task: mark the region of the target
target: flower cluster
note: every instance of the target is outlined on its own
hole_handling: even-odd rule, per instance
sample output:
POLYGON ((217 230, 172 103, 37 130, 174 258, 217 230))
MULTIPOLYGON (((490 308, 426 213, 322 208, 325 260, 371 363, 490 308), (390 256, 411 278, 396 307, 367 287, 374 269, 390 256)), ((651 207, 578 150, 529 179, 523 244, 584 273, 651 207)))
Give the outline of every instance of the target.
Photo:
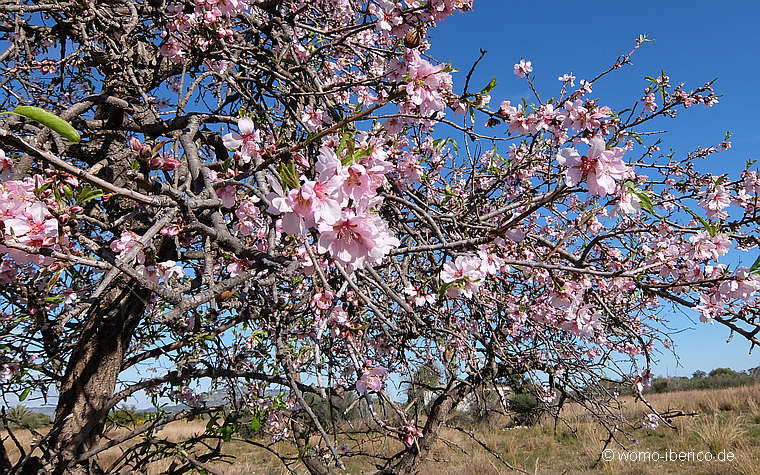
POLYGON ((631 169, 621 160, 625 150, 619 146, 607 151, 603 137, 596 137, 591 140, 589 149, 586 154, 582 156, 573 148, 562 149, 557 155, 557 159, 560 164, 566 167, 565 174, 569 186, 575 186, 585 180, 591 193, 598 196, 602 196, 614 193, 617 185, 615 180, 620 180, 632 174, 631 169))
MULTIPOLYGON (((42 186, 44 182, 40 176, 26 177, 23 181, 11 180, 0 182, 0 225, 2 225, 3 241, 7 244, 18 244, 34 248, 53 247, 57 244, 59 236, 59 222, 51 213, 47 204, 39 199, 35 193, 36 189, 42 186)), ((53 261, 39 254, 32 255, 22 250, 0 245, 0 253, 12 258, 18 266, 33 263, 39 265, 47 265, 53 261)))
POLYGON ((359 159, 349 157, 345 165, 334 149, 326 145, 321 148, 318 161, 314 168, 317 173, 315 181, 302 176, 298 186, 285 191, 278 180, 270 176, 270 184, 273 190, 267 197, 269 214, 282 215, 281 226, 283 231, 290 234, 299 234, 308 229, 316 229, 320 235, 317 242, 319 253, 329 253, 334 260, 352 270, 379 263, 393 247, 399 246, 399 240, 393 236, 382 218, 373 211, 383 200, 377 195, 377 189, 388 183, 385 174, 393 169, 381 144, 366 144, 370 151, 359 159))
POLYGON ((170 3, 167 7, 167 15, 170 19, 162 36, 166 40, 160 48, 161 54, 176 63, 181 63, 187 59, 194 48, 204 52, 215 42, 233 35, 230 22, 231 18, 244 12, 250 7, 247 0, 196 0, 193 11, 185 14, 184 5, 180 3, 170 3))
POLYGON ((402 438, 405 444, 409 447, 413 446, 418 439, 423 437, 422 431, 418 428, 414 422, 410 420, 407 425, 403 427, 402 438))
POLYGON ((366 361, 361 377, 356 381, 356 389, 359 394, 366 395, 369 391, 376 392, 381 390, 384 382, 388 375, 388 369, 382 366, 374 366, 372 361, 366 361))
POLYGON ((494 252, 483 248, 477 255, 460 255, 453 261, 446 262, 443 267, 440 274, 441 280, 445 285, 447 297, 454 297, 462 293, 465 297, 471 298, 478 289, 482 280, 489 275, 494 275, 505 268, 504 266, 503 259, 494 252))

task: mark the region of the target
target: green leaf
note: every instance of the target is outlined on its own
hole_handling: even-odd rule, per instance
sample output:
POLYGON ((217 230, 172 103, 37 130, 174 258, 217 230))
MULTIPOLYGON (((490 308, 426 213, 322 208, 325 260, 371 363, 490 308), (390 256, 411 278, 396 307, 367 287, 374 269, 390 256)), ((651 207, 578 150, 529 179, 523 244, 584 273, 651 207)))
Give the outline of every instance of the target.
POLYGON ((371 145, 365 149, 362 150, 357 153, 355 153, 355 158, 356 160, 360 160, 368 157, 371 156, 374 150, 374 147, 375 146, 371 145))
POLYGON ((34 120, 44 125, 59 134, 70 142, 75 144, 80 142, 81 138, 79 134, 69 123, 57 116, 43 109, 33 106, 18 106, 11 112, 34 120))
POLYGON ((65 196, 67 200, 72 200, 73 198, 73 190, 71 186, 67 184, 63 186, 64 197, 65 196))
POLYGON ((718 226, 710 223, 706 220, 690 209, 686 207, 684 207, 685 210, 701 223, 707 232, 713 237, 717 234, 718 230, 718 226))
POLYGON ((23 390, 23 391, 19 396, 18 400, 20 401, 18 402, 23 402, 29 395, 31 391, 31 387, 28 387, 23 390))
POLYGON ((340 155, 341 153, 346 147, 349 141, 353 139, 353 134, 349 132, 345 132, 341 138, 339 145, 336 150, 336 155, 340 155))
POLYGON ((284 186, 285 190, 292 188, 296 188, 300 187, 300 180, 295 169, 294 161, 288 161, 290 162, 280 164, 279 174, 280 176, 280 180, 284 186))
POLYGON ((455 282, 447 282, 449 283, 444 283, 439 289, 438 294, 438 298, 441 300, 449 288, 453 285, 455 285, 455 282))
POLYGON ((96 188, 92 188, 88 185, 85 185, 78 195, 77 197, 77 201, 79 204, 83 204, 91 200, 104 196, 104 192, 101 190, 96 188))
POLYGON ((751 267, 750 270, 751 273, 760 273, 760 254, 758 257, 751 267))
POLYGON ((257 416, 258 417, 254 417, 249 425, 249 431, 253 433, 257 433, 260 429, 261 425, 259 417, 257 416))
POLYGON ((221 167, 223 172, 227 172, 231 163, 232 155, 229 155, 222 163, 221 167))
POLYGON ((639 135, 635 133, 631 133, 628 135, 634 139, 641 145, 643 145, 643 141, 639 135))
POLYGON ((643 208, 651 214, 656 216, 651 199, 650 194, 646 191, 636 188, 632 181, 627 181, 626 184, 628 190, 632 193, 639 199, 640 205, 643 208))
POLYGON ((495 88, 497 84, 496 79, 494 76, 491 81, 480 91, 480 94, 488 94, 495 88))

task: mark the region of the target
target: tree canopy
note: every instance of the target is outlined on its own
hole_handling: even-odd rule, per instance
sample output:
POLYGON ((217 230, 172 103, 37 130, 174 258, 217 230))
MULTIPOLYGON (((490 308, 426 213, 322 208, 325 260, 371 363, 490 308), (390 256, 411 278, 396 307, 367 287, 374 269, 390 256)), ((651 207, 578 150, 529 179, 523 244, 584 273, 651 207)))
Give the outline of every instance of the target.
POLYGON ((594 85, 615 75, 648 39, 643 36, 595 77, 560 76, 557 91, 537 91, 532 63, 526 58, 507 68, 527 82, 532 97, 497 99, 497 83, 472 84, 474 65, 462 65, 463 83, 453 84, 454 67, 428 56, 430 30, 450 15, 472 9, 473 0, 147 0, 30 2, 1 2, 0 105, 11 114, 0 117, 0 307, 0 389, 4 396, 56 395, 57 409, 50 431, 15 464, 0 451, 0 465, 16 473, 115 473, 171 457, 173 473, 210 470, 207 463, 223 457, 222 443, 235 437, 278 452, 277 441, 290 441, 298 454, 276 452, 290 469, 302 464, 310 473, 330 473, 349 456, 374 457, 379 473, 412 473, 429 453, 455 406, 472 392, 524 377, 544 413, 558 417, 563 405, 574 400, 609 431, 609 441, 623 440, 643 422, 622 420, 609 381, 629 383, 651 412, 646 424, 671 423, 667 415, 648 405, 642 391, 651 384, 653 355, 670 345, 667 322, 672 307, 688 309, 756 344, 760 258, 753 266, 737 266, 727 255, 756 247, 760 180, 751 162, 738 177, 700 172, 699 162, 730 147, 729 138, 686 154, 664 154, 655 124, 718 102, 712 83, 686 84, 663 73, 648 76, 625 110, 614 110, 594 94, 594 85), (113 439, 104 432, 110 411, 140 392, 156 403, 154 418, 113 439), (389 382, 412 383, 420 367, 442 368, 425 415, 388 392, 389 382), (168 441, 156 429, 165 423, 201 415, 211 417, 206 432, 187 441, 168 441), (365 421, 348 431, 330 415, 359 409, 365 421), (120 443, 125 453, 111 466, 98 466, 96 455, 120 443), (375 452, 377 437, 401 441, 395 456, 375 452), (185 406, 176 414, 163 410, 167 400, 185 406), (203 397, 212 390, 226 393, 223 402, 203 397))

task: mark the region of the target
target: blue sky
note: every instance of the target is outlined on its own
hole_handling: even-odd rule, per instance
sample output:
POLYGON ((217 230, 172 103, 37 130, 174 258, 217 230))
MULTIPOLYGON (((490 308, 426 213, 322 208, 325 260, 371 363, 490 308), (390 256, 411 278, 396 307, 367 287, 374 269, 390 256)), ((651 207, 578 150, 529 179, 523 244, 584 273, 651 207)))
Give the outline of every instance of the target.
MULTIPOLYGON (((440 61, 450 62, 462 71, 455 76, 455 91, 461 92, 464 76, 482 48, 488 51, 473 77, 471 90, 478 90, 495 76, 499 86, 491 93, 494 107, 507 98, 515 104, 523 95, 530 101, 530 92, 525 82, 513 76, 512 66, 522 58, 532 61, 538 91, 545 97, 560 92, 559 76, 572 71, 579 79, 592 77, 612 64, 618 56, 628 51, 639 34, 645 34, 656 41, 642 46, 633 58, 633 65, 616 72, 594 87, 592 96, 618 110, 629 106, 640 97, 647 83, 643 78, 647 75, 655 76, 665 69, 674 85, 685 81, 687 89, 693 89, 716 77, 715 90, 723 96, 714 108, 692 107, 675 119, 660 123, 669 131, 663 138, 662 150, 676 149, 681 155, 700 146, 718 145, 728 129, 733 133, 731 150, 701 162, 699 168, 715 173, 739 174, 746 160, 760 158, 754 149, 760 145, 760 122, 752 111, 760 101, 760 66, 756 60, 760 55, 760 2, 684 1, 650 5, 603 1, 572 2, 475 0, 475 9, 469 13, 452 16, 431 31, 432 55, 440 61)), ((674 327, 685 330, 674 336, 680 361, 665 353, 654 368, 657 375, 689 375, 697 369, 708 370, 723 366, 741 370, 760 365, 760 349, 748 355, 749 344, 737 336, 727 345, 728 331, 723 326, 702 324, 692 313, 668 312, 674 327)), ((756 248, 749 253, 753 262, 758 252, 756 248)))

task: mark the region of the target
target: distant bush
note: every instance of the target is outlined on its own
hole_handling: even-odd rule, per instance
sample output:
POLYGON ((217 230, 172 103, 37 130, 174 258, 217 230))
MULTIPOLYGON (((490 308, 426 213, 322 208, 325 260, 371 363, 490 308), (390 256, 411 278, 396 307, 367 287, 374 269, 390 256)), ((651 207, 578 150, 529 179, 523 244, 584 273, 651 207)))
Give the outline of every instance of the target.
POLYGON ((413 402, 415 410, 428 415, 430 406, 435 398, 435 394, 430 391, 430 388, 439 386, 442 378, 441 370, 434 363, 425 363, 416 369, 411 382, 406 382, 406 387, 407 405, 413 402))
POLYGON ((309 393, 304 395, 305 400, 323 426, 330 426, 333 422, 337 423, 343 421, 352 421, 361 417, 360 404, 356 401, 358 396, 353 393, 347 392, 340 396, 334 394, 328 401, 315 394, 309 393))
POLYGON ((135 424, 139 422, 142 422, 141 417, 134 406, 127 406, 119 408, 114 408, 110 413, 108 417, 108 423, 110 424, 122 426, 135 424))
MULTIPOLYGON (((22 405, 19 405, 12 408, 7 411, 7 418, 11 429, 24 428, 29 428, 36 429, 45 426, 50 425, 52 421, 50 417, 44 414, 34 412, 22 405)), ((7 428, 6 424, 0 422, 0 426, 7 428)))
POLYGON ((536 423, 540 414, 540 410, 538 400, 533 394, 524 392, 522 393, 517 393, 510 397, 509 402, 510 410, 515 413, 514 420, 517 425, 532 425, 536 423))

